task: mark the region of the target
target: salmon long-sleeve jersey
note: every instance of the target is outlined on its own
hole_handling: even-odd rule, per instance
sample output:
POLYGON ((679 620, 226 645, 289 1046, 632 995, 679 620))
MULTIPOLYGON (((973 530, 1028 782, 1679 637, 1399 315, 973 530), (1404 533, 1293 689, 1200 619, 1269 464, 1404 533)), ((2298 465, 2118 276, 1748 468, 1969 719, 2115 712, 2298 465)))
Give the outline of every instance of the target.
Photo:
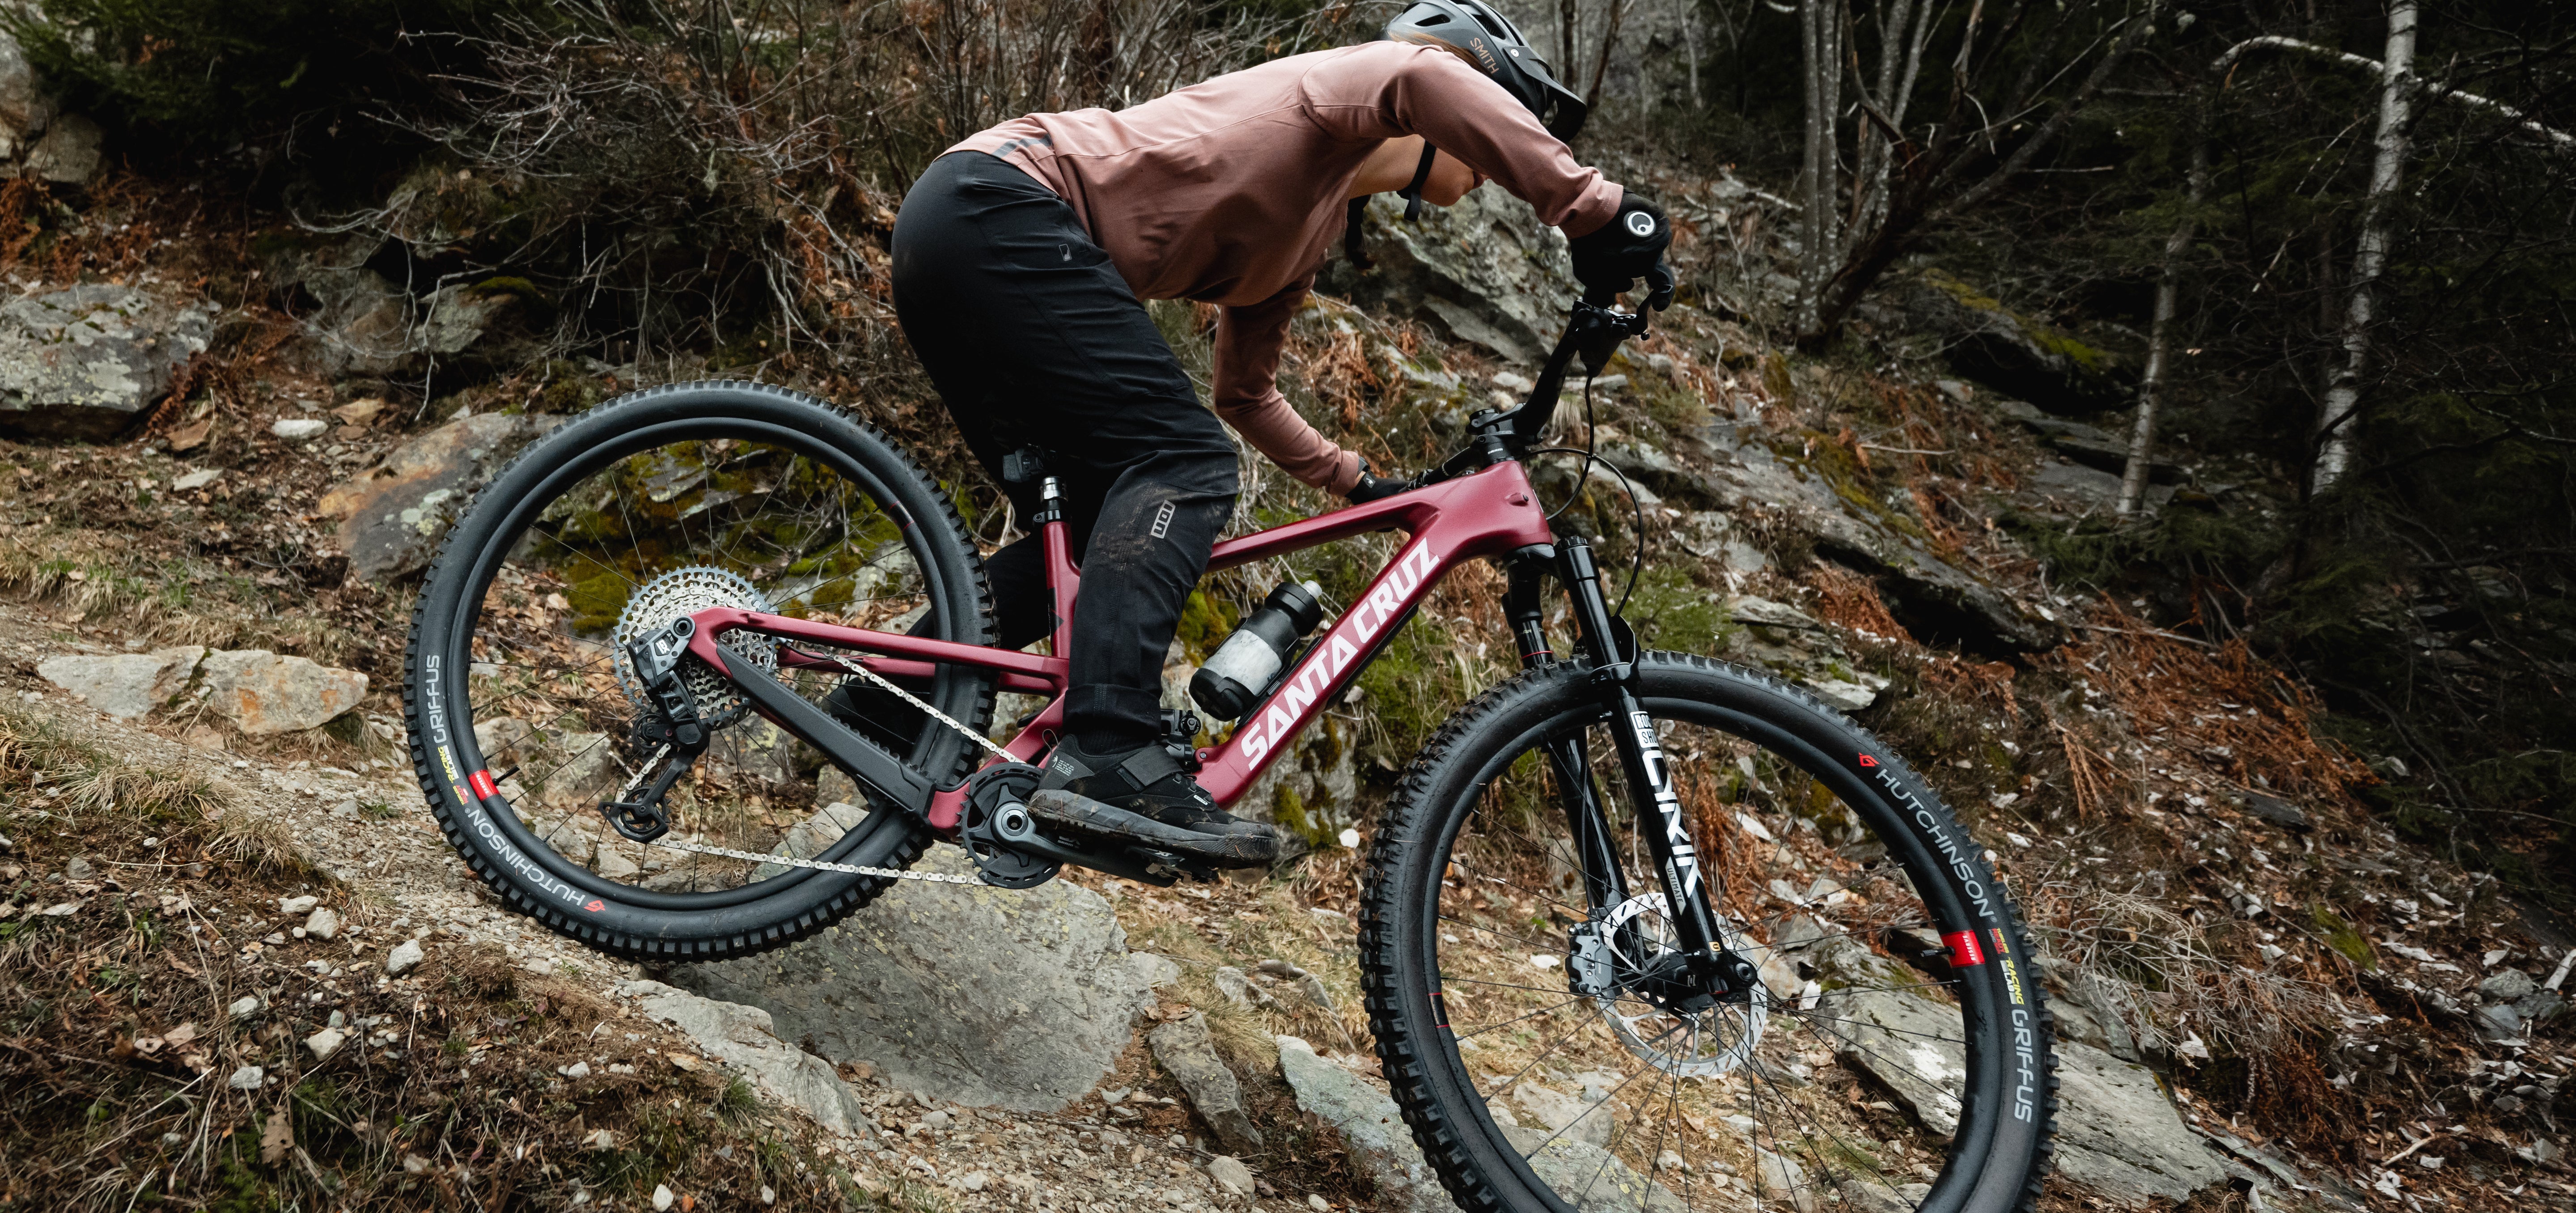
POLYGON ((1207 81, 1121 111, 1094 109, 1027 116, 987 129, 948 150, 985 152, 1014 164, 1067 201, 1139 299, 1191 299, 1221 306, 1215 342, 1214 408, 1250 443, 1302 482, 1346 492, 1362 474, 1361 458, 1320 435, 1291 408, 1274 383, 1287 327, 1344 226, 1348 193, 1364 161, 1386 139, 1414 134, 1532 204, 1541 220, 1579 237, 1606 223, 1620 206, 1621 188, 1582 164, 1509 92, 1447 50, 1396 42, 1379 42, 1288 57, 1207 81))

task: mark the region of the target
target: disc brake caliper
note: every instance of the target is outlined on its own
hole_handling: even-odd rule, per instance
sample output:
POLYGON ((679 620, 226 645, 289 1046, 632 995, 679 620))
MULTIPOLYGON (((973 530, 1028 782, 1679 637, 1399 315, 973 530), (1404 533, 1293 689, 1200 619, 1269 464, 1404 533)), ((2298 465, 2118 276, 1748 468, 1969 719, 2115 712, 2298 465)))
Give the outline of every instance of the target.
POLYGON ((601 813, 621 836, 639 842, 649 842, 669 831, 669 815, 661 805, 662 797, 708 746, 710 735, 679 667, 696 629, 693 618, 682 616, 626 645, 627 653, 658 718, 651 732, 658 734, 661 745, 623 791, 630 798, 602 802, 601 813), (663 765, 639 797, 634 793, 657 762, 663 765))

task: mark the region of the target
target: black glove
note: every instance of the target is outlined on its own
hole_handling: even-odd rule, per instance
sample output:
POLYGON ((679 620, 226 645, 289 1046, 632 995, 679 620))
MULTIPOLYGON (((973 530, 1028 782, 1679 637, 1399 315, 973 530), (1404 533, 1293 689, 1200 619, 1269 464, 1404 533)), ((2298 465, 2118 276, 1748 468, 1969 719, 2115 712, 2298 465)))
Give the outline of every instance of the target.
POLYGON ((1637 278, 1645 278, 1650 292, 1644 306, 1659 309, 1670 306, 1674 292, 1674 278, 1662 259, 1671 237, 1669 224, 1657 206, 1623 188, 1620 206, 1609 222, 1592 232, 1569 241, 1574 275, 1590 294, 1610 295, 1626 291, 1637 278))
POLYGON ((1359 479, 1345 496, 1353 504, 1363 504, 1401 493, 1413 487, 1409 480, 1377 476, 1364 465, 1359 479))

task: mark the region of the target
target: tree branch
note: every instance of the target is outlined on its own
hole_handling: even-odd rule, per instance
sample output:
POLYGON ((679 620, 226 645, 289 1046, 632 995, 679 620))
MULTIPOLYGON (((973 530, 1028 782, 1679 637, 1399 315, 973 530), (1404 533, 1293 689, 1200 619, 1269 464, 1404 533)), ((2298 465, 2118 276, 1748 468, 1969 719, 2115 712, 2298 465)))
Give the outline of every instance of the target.
MULTIPOLYGON (((2226 74, 2248 54, 2257 50, 2279 50, 2308 55, 2334 64, 2379 76, 2386 70, 2383 62, 2297 39, 2282 36, 2266 35, 2237 42, 2211 63, 2212 74, 2226 74)), ((2491 111, 2511 120, 2527 131, 2544 136, 2563 150, 2576 150, 2576 135, 2547 126, 2529 117, 2523 110, 2494 99, 2418 78, 2416 83, 2427 95, 2491 111)))

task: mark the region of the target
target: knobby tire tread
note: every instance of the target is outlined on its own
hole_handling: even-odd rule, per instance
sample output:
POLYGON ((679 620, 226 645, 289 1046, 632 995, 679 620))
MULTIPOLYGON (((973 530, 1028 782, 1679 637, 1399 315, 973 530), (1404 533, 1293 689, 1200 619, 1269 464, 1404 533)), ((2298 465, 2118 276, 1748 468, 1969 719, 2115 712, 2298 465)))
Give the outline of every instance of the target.
MULTIPOLYGON (((417 594, 407 641, 403 706, 416 779, 448 845, 505 908, 592 949, 624 959, 662 964, 711 962, 760 954, 820 933, 876 899, 897 882, 888 878, 860 877, 821 906, 759 929, 703 938, 661 938, 601 929, 527 893, 474 845, 446 798, 426 748, 419 742, 420 710, 416 665, 407 655, 417 652, 432 593, 459 540, 463 521, 483 498, 480 489, 442 539, 417 594)), ((866 438, 882 447, 938 508, 932 518, 918 519, 931 542, 955 544, 967 558, 977 608, 990 616, 990 589, 979 553, 965 535, 965 522, 937 479, 888 434, 839 405, 791 389, 745 380, 715 379, 666 384, 627 393, 574 419, 585 422, 613 411, 639 410, 670 396, 709 390, 757 393, 828 412, 856 427, 866 438)), ((892 851, 872 866, 906 870, 927 851, 932 836, 924 826, 907 831, 892 851)), ((501 484, 545 444, 542 437, 525 445, 493 472, 485 487, 501 484)), ((974 762, 974 747, 962 747, 954 775, 963 775, 974 762)), ((988 681, 980 696, 989 711, 993 689, 988 681)))
MULTIPOLYGON (((1405 946, 1393 917, 1405 909, 1395 896, 1402 864, 1413 845, 1436 835, 1440 823, 1428 819, 1443 808, 1426 802, 1437 770, 1522 696, 1533 693, 1550 681, 1585 676, 1589 663, 1561 662, 1528 669, 1484 692, 1446 720, 1405 768, 1385 806, 1367 862, 1368 877, 1359 926, 1362 995, 1383 1073, 1415 1141, 1460 1209, 1473 1213, 1520 1213, 1476 1170, 1461 1133, 1439 1105, 1422 1059, 1423 1047, 1445 1048, 1435 1030, 1416 1034, 1398 998, 1397 950, 1405 946), (1407 845, 1383 845, 1392 838, 1407 845)), ((1639 660, 1660 660, 1745 681, 1831 719, 1914 784, 1927 787, 1895 749, 1812 694, 1757 670, 1694 654, 1653 651, 1639 660)), ((2056 1051, 2048 1048, 2040 1085, 2037 1152, 2010 1213, 2033 1213, 2053 1161, 2059 1083, 2056 1051)), ((2053 1040, 2053 1015, 2035 968, 2029 986, 2042 1042, 2053 1040)), ((2016 954, 2033 957, 2016 898, 2003 896, 2016 954)), ((1949 824, 1957 828, 1956 815, 1936 800, 1949 824)))

